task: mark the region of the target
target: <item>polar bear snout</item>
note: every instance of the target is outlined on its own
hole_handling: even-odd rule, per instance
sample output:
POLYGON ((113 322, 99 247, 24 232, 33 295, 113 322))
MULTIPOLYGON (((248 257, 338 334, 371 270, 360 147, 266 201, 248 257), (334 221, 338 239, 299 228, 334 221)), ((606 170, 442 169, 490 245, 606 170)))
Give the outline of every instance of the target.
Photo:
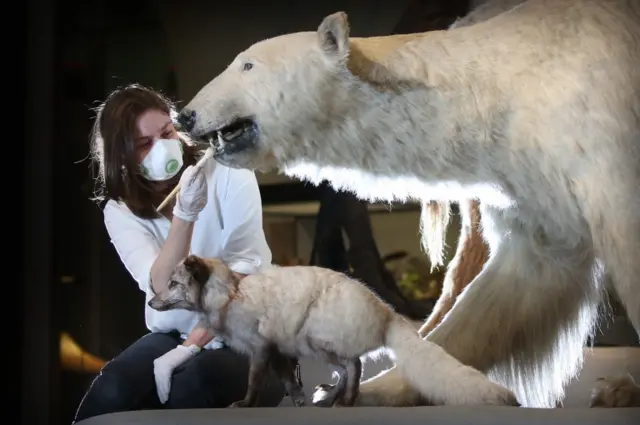
POLYGON ((256 143, 258 135, 257 126, 254 120, 250 118, 233 118, 228 120, 226 124, 214 126, 210 126, 210 121, 198 122, 201 118, 195 109, 185 107, 180 113, 177 120, 184 130, 190 134, 194 142, 211 146, 216 149, 216 155, 219 156, 223 154, 227 156, 242 152, 256 147, 256 143))
POLYGON ((212 121, 206 113, 200 115, 196 110, 186 108, 178 115, 178 122, 190 135, 193 142, 204 145, 214 147, 214 159, 226 166, 237 168, 243 168, 253 161, 258 153, 259 135, 258 125, 253 118, 234 118, 221 125, 211 125, 212 121))
POLYGON ((182 129, 183 130, 190 134, 192 141, 196 143, 208 146, 216 146, 217 139, 216 132, 212 132, 199 136, 195 134, 195 130, 197 119, 197 114, 195 110, 185 108, 179 113, 177 120, 182 129))

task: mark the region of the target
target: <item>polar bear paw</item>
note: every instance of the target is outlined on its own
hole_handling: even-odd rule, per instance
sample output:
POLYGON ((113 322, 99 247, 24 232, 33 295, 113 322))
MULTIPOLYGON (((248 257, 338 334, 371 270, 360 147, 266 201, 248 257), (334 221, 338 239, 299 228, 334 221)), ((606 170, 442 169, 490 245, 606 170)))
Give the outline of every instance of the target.
POLYGON ((635 382, 631 374, 619 376, 610 376, 598 379, 591 393, 590 402, 590 407, 602 407, 606 408, 623 407, 640 407, 640 388, 635 382))

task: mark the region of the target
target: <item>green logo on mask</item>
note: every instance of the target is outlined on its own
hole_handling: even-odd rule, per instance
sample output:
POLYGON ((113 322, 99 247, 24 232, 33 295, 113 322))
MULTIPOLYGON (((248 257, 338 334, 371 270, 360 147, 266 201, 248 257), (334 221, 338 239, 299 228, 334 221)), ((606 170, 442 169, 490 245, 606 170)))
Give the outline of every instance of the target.
POLYGON ((165 169, 167 173, 172 174, 176 172, 178 168, 178 161, 174 159, 171 159, 171 160, 167 162, 165 169))

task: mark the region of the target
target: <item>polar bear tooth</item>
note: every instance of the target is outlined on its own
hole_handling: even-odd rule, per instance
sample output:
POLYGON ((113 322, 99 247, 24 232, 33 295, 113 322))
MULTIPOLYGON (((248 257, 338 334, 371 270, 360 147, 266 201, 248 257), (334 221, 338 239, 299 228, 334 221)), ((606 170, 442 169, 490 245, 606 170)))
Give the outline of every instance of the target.
POLYGON ((217 141, 218 141, 217 145, 218 149, 222 149, 224 147, 225 143, 225 141, 220 131, 218 131, 217 134, 217 141))
POLYGON ((229 141, 238 137, 242 134, 244 130, 242 129, 238 129, 229 135, 225 138, 228 142, 229 141))

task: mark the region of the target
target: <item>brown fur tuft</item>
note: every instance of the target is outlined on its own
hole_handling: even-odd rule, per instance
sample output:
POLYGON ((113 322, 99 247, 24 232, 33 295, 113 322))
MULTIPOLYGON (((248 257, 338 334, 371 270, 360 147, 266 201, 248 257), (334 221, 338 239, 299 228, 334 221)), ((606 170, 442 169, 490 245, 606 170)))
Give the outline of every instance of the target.
POLYGON ((192 276, 195 281, 204 286, 209 279, 211 271, 205 262, 199 257, 195 255, 189 255, 184 261, 185 270, 192 276))

